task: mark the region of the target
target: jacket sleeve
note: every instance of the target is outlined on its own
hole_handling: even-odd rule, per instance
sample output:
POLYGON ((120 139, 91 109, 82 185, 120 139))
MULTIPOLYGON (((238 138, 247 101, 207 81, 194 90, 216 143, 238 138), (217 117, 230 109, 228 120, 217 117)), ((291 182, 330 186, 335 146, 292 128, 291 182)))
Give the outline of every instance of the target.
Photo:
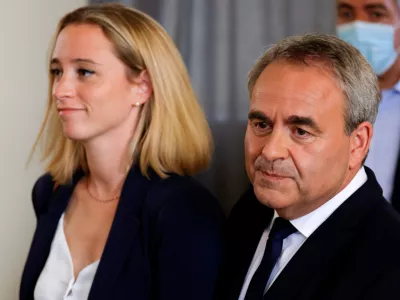
POLYGON ((207 191, 203 188, 198 186, 191 186, 175 190, 173 193, 160 193, 160 197, 167 197, 163 206, 159 211, 156 229, 155 255, 154 259, 153 272, 154 277, 152 290, 155 294, 154 300, 188 300, 205 300, 212 299, 221 261, 223 240, 225 225, 225 217, 217 200, 207 191))

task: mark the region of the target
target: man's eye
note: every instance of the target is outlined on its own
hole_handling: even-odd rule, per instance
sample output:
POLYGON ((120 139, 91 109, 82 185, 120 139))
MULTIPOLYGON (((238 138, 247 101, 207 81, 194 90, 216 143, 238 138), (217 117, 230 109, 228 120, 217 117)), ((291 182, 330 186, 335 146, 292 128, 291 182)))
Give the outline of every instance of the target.
POLYGON ((345 20, 352 20, 354 18, 354 14, 352 10, 348 9, 338 9, 337 14, 338 18, 345 20))
POLYGON ((351 18, 353 16, 352 12, 348 11, 349 12, 344 12, 343 15, 344 17, 351 18))
POLYGON ((382 11, 372 11, 371 13, 370 11, 370 16, 371 20, 379 21, 380 20, 386 17, 386 14, 382 11))
POLYGON ((304 130, 300 128, 299 129, 298 127, 297 132, 299 135, 304 135, 308 133, 304 130))
POLYGON ((250 125, 255 135, 260 135, 262 136, 269 133, 271 129, 270 127, 271 127, 267 122, 255 120, 251 120, 253 121, 250 121, 250 125))
POLYGON ((295 128, 295 132, 294 132, 297 137, 302 138, 307 138, 311 136, 312 136, 309 132, 301 128, 295 128))
POLYGON ((263 129, 267 128, 267 123, 263 122, 256 122, 255 121, 254 126, 258 128, 263 129))

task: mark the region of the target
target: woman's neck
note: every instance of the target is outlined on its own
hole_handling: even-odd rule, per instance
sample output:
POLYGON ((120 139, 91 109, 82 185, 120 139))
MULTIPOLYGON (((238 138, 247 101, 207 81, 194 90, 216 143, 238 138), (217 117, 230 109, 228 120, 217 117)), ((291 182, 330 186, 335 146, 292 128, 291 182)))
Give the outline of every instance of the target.
POLYGON ((85 143, 85 149, 89 172, 91 190, 95 192, 99 197, 103 196, 107 197, 125 178, 128 171, 131 166, 131 160, 132 154, 129 153, 132 136, 133 133, 128 130, 121 130, 112 132, 109 132, 101 136, 95 138, 85 143))

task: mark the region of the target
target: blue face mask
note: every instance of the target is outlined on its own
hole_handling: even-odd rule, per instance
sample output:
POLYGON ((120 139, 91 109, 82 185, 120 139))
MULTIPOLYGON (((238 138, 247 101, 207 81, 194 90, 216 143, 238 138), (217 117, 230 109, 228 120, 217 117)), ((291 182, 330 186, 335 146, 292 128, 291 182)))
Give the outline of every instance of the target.
POLYGON ((337 27, 337 31, 338 37, 352 45, 361 52, 370 64, 377 75, 383 75, 395 62, 398 55, 394 45, 394 38, 395 28, 391 25, 376 23, 372 23, 357 21, 349 24, 339 25, 337 27))

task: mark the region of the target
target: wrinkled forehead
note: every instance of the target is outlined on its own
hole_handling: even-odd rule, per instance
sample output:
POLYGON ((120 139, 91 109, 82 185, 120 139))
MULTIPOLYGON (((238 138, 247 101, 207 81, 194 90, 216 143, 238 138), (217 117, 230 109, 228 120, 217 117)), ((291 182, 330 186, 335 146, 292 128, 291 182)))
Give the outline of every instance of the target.
POLYGON ((336 79, 328 69, 311 66, 300 66, 279 63, 281 64, 272 64, 265 69, 257 80, 253 90, 250 102, 250 110, 259 110, 271 116, 280 115, 284 118, 293 115, 306 116, 323 117, 328 113, 338 113, 342 115, 344 111, 344 95, 336 79))

